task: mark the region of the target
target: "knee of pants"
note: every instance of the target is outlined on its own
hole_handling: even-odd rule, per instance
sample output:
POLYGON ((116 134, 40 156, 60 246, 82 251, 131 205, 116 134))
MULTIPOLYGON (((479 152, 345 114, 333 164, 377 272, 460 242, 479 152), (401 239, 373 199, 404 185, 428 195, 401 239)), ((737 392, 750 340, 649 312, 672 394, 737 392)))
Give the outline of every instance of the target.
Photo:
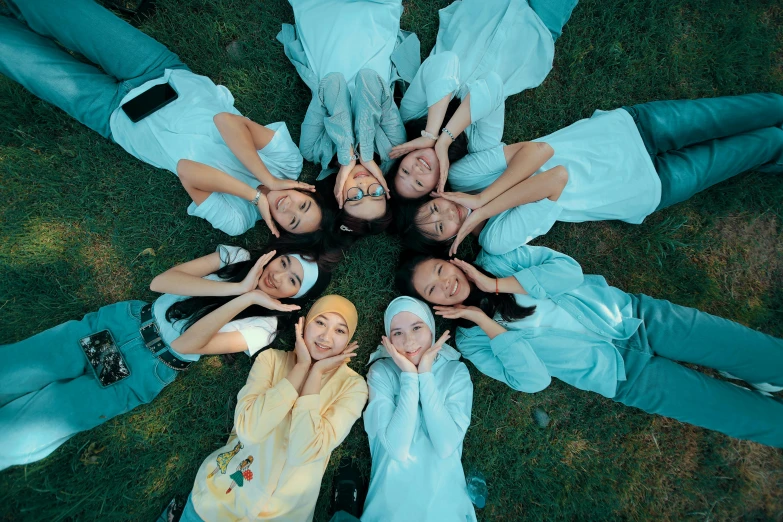
POLYGON ((359 83, 368 88, 371 92, 381 94, 384 90, 384 81, 376 71, 371 69, 362 69, 357 73, 356 82, 359 83))
POLYGON ((781 122, 779 123, 783 124, 783 96, 779 94, 775 93, 764 93, 764 96, 768 98, 769 110, 779 115, 781 122))
POLYGON ((334 86, 339 87, 347 85, 345 78, 343 74, 339 72, 331 72, 322 79, 320 83, 320 88, 323 89, 328 88, 334 86))

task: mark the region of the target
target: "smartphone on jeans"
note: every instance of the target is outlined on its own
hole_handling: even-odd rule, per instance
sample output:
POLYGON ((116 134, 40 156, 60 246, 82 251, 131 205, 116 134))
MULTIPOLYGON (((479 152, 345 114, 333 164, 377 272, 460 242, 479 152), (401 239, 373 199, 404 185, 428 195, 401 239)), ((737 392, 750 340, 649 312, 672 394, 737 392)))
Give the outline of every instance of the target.
POLYGON ((178 98, 178 93, 167 83, 152 86, 152 87, 121 106, 124 111, 131 121, 135 123, 148 116, 167 105, 178 98))

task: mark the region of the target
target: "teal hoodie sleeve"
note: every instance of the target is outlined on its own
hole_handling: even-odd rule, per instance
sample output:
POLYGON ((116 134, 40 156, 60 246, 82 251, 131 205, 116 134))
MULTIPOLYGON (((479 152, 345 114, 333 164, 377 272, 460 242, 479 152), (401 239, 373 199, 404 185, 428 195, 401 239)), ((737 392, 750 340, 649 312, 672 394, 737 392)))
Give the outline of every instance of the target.
POLYGON ((504 119, 505 101, 503 80, 496 72, 489 72, 483 77, 467 84, 466 88, 470 95, 470 109, 471 125, 465 130, 468 142, 468 149, 470 153, 476 153, 494 148, 501 144, 504 130, 504 119))
POLYGON ((399 376, 399 390, 394 390, 397 386, 396 380, 390 369, 386 368, 384 361, 379 361, 371 366, 367 376, 369 391, 369 403, 364 414, 364 426, 372 444, 375 438, 393 459, 402 462, 407 460, 415 431, 419 400, 419 390, 418 373, 401 372, 399 376))
MULTIPOLYGON (((446 51, 428 57, 418 70, 400 103, 400 113, 404 122, 428 116, 428 108, 450 94, 455 95, 460 85, 460 66, 459 57, 454 52, 446 51)), ((409 138, 416 138, 416 135, 409 138)))
POLYGON ((481 372, 490 377, 505 383, 516 390, 531 393, 535 393, 548 387, 551 381, 551 377, 545 365, 536 354, 531 345, 520 331, 508 331, 491 339, 477 326, 467 329, 458 327, 456 339, 457 346, 462 355, 473 363, 481 372))
POLYGON ((573 258, 551 249, 540 246, 521 246, 503 255, 490 255, 482 251, 476 259, 476 263, 498 277, 505 277, 513 275, 524 289, 531 297, 540 299, 554 296, 573 289, 581 285, 585 281, 581 266, 573 258))
POLYGON ((470 423, 472 406, 473 388, 469 373, 463 362, 454 361, 448 364, 457 365, 447 389, 443 390, 439 389, 432 372, 419 374, 420 401, 423 415, 432 444, 440 458, 448 458, 460 447, 470 423))

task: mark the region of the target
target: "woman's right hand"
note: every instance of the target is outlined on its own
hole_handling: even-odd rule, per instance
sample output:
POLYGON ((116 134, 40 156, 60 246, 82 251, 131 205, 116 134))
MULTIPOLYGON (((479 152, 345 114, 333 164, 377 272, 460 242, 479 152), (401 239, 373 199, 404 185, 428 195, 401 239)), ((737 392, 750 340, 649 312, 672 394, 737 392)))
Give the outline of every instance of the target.
POLYGON ((448 306, 436 305, 433 307, 435 310, 435 314, 445 318, 454 320, 459 319, 465 319, 478 325, 482 320, 488 319, 488 317, 479 307, 462 305, 448 306))
POLYGON ((268 198, 267 200, 267 195, 262 193, 256 205, 258 210, 264 221, 267 225, 271 232, 276 238, 280 238, 280 234, 278 230, 275 222, 271 215, 271 213, 268 198))
POLYGON ((312 359, 309 351, 304 341, 303 335, 304 329, 304 317, 300 317, 295 326, 295 346, 294 351, 296 358, 296 364, 305 364, 309 367, 312 362, 312 359))
POLYGON ((389 159, 396 159, 416 150, 434 147, 436 140, 428 138, 422 136, 396 146, 392 148, 389 154, 389 159))
POLYGON ((402 372, 414 373, 418 373, 417 367, 408 359, 396 349, 393 344, 386 336, 382 336, 381 342, 392 359, 402 372))
POLYGON ((356 160, 351 160, 349 164, 341 166, 337 174, 334 187, 334 195, 340 209, 342 209, 344 204, 344 192, 343 190, 349 174, 354 168, 356 164, 356 160))
POLYGON ((251 303, 265 308, 271 310, 286 312, 290 312, 301 309, 300 305, 291 304, 284 304, 259 289, 255 289, 243 295, 250 297, 251 303))
POLYGON ((272 250, 259 258, 242 281, 238 285, 238 294, 243 294, 251 291, 257 288, 259 280, 265 266, 270 260, 274 258, 276 251, 272 250))

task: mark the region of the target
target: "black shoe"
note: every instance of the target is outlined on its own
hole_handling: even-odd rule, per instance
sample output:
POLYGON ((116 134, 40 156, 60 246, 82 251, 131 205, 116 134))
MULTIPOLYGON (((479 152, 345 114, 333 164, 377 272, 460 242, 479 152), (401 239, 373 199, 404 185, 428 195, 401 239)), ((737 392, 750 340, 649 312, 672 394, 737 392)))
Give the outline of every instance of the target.
POLYGON ((361 495, 363 483, 359 470, 351 457, 344 457, 339 464, 333 480, 333 490, 331 511, 332 515, 339 511, 343 511, 357 518, 361 516, 362 508, 361 495))

